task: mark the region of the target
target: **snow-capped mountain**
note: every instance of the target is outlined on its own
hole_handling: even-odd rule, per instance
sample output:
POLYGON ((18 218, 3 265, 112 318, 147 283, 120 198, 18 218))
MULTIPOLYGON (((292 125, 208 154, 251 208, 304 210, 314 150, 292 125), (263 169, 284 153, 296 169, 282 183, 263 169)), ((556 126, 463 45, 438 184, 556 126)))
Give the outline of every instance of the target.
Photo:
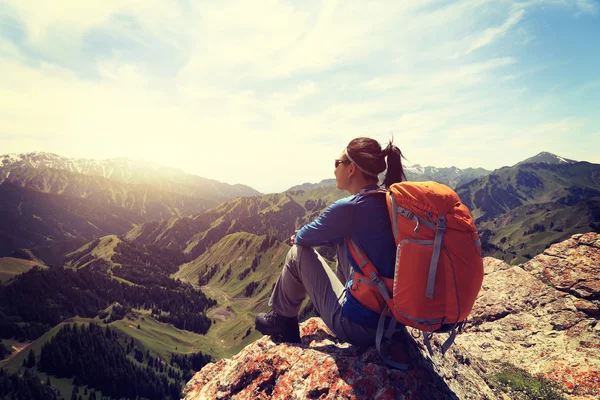
POLYGON ((249 196, 261 194, 259 192, 245 185, 232 185, 186 173, 178 169, 166 167, 155 163, 136 161, 124 158, 116 158, 103 160, 66 158, 52 153, 35 152, 20 154, 9 154, 0 156, 0 183, 6 179, 10 178, 12 171, 18 168, 26 168, 41 169, 46 168, 65 171, 73 173, 106 178, 115 181, 131 184, 143 184, 152 186, 165 191, 187 196, 214 200, 215 204, 239 196, 249 196))
POLYGON ((482 176, 488 175, 491 171, 486 170, 482 168, 469 168, 461 169, 454 166, 441 168, 432 166, 423 167, 418 164, 404 168, 408 181, 425 181, 430 180, 445 184, 453 188, 455 188, 474 180, 482 176))
POLYGON ((564 164, 562 165, 578 163, 574 160, 564 158, 560 156, 547 152, 542 152, 534 156, 529 158, 516 164, 517 165, 538 163, 557 164, 564 164))
MULTIPOLYGON (((487 175, 491 172, 482 168, 470 168, 462 169, 455 167, 440 168, 432 166, 423 167, 418 164, 411 166, 405 166, 404 171, 409 181, 424 181, 431 180, 445 184, 453 188, 456 188, 477 178, 487 175)), ((287 190, 301 190, 308 191, 328 187, 335 186, 335 179, 325 179, 318 183, 305 183, 301 185, 296 185, 287 190)), ((379 178, 383 180, 383 173, 379 178)))
POLYGON ((163 170, 171 170, 176 173, 184 173, 181 171, 175 170, 151 163, 135 161, 124 158, 119 158, 102 160, 84 159, 71 159, 50 153, 38 152, 32 152, 20 154, 14 153, 0 156, 0 167, 6 168, 21 167, 44 168, 50 168, 93 176, 100 176, 110 179, 118 180, 127 183, 140 183, 134 181, 139 178, 139 172, 143 171, 159 173, 163 170))

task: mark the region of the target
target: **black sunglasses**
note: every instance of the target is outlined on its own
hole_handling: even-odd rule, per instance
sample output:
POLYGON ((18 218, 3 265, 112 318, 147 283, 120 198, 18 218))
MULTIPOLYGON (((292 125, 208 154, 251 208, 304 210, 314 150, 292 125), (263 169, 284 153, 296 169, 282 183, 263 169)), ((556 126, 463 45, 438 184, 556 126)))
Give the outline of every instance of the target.
POLYGON ((350 161, 348 160, 342 160, 336 159, 335 162, 335 168, 336 168, 341 164, 346 163, 350 163, 350 161))

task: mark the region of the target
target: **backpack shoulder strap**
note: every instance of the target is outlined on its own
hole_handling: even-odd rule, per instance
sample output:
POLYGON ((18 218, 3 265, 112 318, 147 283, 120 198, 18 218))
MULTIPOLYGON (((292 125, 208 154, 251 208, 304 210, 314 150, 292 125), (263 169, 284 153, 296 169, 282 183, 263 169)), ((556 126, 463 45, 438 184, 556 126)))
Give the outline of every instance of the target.
POLYGON ((363 189, 358 193, 363 194, 387 194, 389 191, 385 189, 379 188, 378 189, 368 190, 363 189))
POLYGON ((384 281, 380 279, 378 270, 356 243, 351 239, 347 237, 347 245, 351 255, 354 260, 358 265, 362 273, 372 281, 376 285, 384 299, 387 303, 391 299, 391 295, 384 281))

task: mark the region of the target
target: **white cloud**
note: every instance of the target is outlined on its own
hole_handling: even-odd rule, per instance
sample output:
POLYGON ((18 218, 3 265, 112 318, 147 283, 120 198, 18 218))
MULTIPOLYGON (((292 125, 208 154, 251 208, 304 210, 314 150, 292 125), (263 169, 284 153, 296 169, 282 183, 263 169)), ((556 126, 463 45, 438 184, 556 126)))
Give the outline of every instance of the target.
POLYGON ((523 18, 526 10, 520 9, 515 12, 509 16, 507 20, 501 25, 497 27, 488 28, 483 31, 480 36, 476 37, 475 39, 467 51, 467 54, 471 53, 476 50, 489 45, 499 38, 504 35, 523 18))
POLYGON ((387 90, 400 88, 411 89, 418 88, 422 90, 425 86, 429 89, 438 89, 441 87, 456 86, 465 87, 475 85, 485 80, 495 77, 498 69, 515 63, 516 59, 509 57, 493 59, 482 63, 478 63, 464 64, 459 66, 446 69, 441 69, 435 73, 431 73, 425 74, 418 71, 410 75, 406 74, 380 77, 364 82, 363 87, 374 90, 387 90))
POLYGON ((22 20, 26 22, 30 39, 35 42, 42 41, 50 30, 59 28, 69 31, 75 36, 80 36, 87 31, 104 23, 113 15, 119 12, 128 12, 141 16, 142 20, 151 25, 157 27, 159 21, 163 21, 168 18, 173 19, 180 15, 178 1, 162 0, 87 0, 83 2, 74 0, 63 0, 59 7, 56 3, 31 0, 9 1, 11 7, 15 10, 22 20))
POLYGON ((282 190, 296 183, 322 180, 332 173, 332 161, 348 141, 357 136, 372 136, 384 143, 393 135, 412 163, 465 167, 500 162, 497 154, 490 156, 482 139, 517 146, 517 134, 538 135, 574 128, 575 120, 555 118, 553 124, 538 121, 547 108, 518 103, 525 111, 512 109, 528 88, 518 76, 540 70, 522 66, 517 57, 501 48, 486 56, 480 49, 494 47, 503 36, 525 24, 524 9, 532 16, 536 4, 514 6, 509 2, 334 2, 297 4, 276 1, 260 2, 235 1, 178 3, 165 0, 67 2, 60 8, 25 0, 12 5, 27 27, 30 50, 62 62, 55 64, 32 59, 11 42, 0 38, 0 68, 5 78, 0 83, 0 144, 3 152, 41 150, 77 157, 107 157, 124 156, 151 160, 230 183, 243 182, 263 191, 282 190), (174 48, 184 65, 162 74, 151 72, 151 66, 162 63, 168 52, 147 55, 137 60, 120 47, 91 59, 82 49, 85 36, 92 31, 108 41, 126 40, 133 46, 146 47, 155 42, 174 48), (91 79, 79 69, 80 62, 92 66, 98 77, 91 79), (115 15, 128 15, 132 20, 119 20, 115 15))
POLYGON ((591 14, 596 14, 600 10, 600 6, 596 1, 592 0, 576 0, 576 7, 581 10, 582 13, 591 14))
POLYGON ((24 58, 17 46, 12 42, 0 36, 0 57, 4 57, 10 59, 24 61, 24 58))

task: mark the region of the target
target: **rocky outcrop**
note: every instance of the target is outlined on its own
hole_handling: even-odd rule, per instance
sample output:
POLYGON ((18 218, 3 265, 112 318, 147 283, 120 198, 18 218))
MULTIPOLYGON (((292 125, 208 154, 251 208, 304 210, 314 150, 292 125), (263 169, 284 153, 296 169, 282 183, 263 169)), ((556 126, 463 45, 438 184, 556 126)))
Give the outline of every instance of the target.
POLYGON ((519 366, 533 374, 539 374, 557 383, 573 398, 590 398, 597 399, 600 394, 600 310, 599 306, 600 294, 600 234, 590 233, 583 235, 575 235, 566 241, 553 245, 540 255, 523 265, 513 267, 494 259, 485 259, 486 271, 483 287, 471 316, 473 325, 457 340, 474 358, 492 362, 500 360, 519 366))
POLYGON ((336 339, 319 318, 312 318, 301 325, 302 343, 297 345, 274 343, 268 335, 248 346, 234 357, 209 364, 196 374, 186 386, 186 399, 379 399, 515 399, 514 393, 507 393, 490 377, 508 363, 555 382, 567 397, 578 399, 597 399, 600 394, 600 337, 598 275, 600 267, 600 234, 584 234, 554 245, 528 263, 511 267, 500 260, 485 258, 485 279, 468 326, 445 356, 441 356, 439 348, 445 334, 436 335, 433 342, 436 349, 434 356, 429 356, 420 336, 416 339, 406 332, 397 335, 392 343, 387 343, 384 349, 393 359, 411 365, 407 372, 387 368, 374 348, 360 349, 336 339))
POLYGON ((437 365, 424 355, 424 347, 419 346, 407 335, 385 349, 395 360, 410 363, 410 371, 400 371, 387 368, 374 347, 365 350, 340 341, 332 335, 320 318, 312 318, 301 324, 302 344, 275 344, 268 335, 263 337, 230 359, 224 359, 206 366, 192 378, 186 387, 186 399, 320 399, 328 398, 343 399, 467 399, 496 398, 481 376, 482 368, 475 360, 470 361, 470 356, 462 349, 449 353, 441 364, 437 365))

